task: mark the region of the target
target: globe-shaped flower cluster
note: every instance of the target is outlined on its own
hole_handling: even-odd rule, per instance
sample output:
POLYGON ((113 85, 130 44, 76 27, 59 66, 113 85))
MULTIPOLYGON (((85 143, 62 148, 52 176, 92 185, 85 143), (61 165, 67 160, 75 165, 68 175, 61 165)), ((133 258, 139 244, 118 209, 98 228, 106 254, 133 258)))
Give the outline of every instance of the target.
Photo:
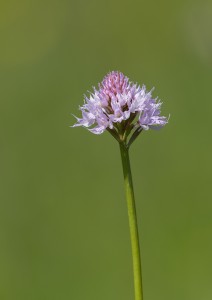
POLYGON ((169 122, 166 117, 160 115, 161 102, 159 100, 152 98, 152 94, 146 90, 144 84, 142 87, 129 81, 129 80, 123 73, 116 71, 112 71, 104 77, 103 81, 99 85, 98 89, 94 88, 94 90, 89 97, 85 96, 85 100, 84 104, 80 109, 82 113, 82 118, 77 118, 77 123, 72 127, 81 126, 86 127, 91 132, 95 134, 100 134, 107 130, 111 133, 118 139, 127 137, 132 131, 141 132, 142 130, 155 129, 159 129, 169 122))

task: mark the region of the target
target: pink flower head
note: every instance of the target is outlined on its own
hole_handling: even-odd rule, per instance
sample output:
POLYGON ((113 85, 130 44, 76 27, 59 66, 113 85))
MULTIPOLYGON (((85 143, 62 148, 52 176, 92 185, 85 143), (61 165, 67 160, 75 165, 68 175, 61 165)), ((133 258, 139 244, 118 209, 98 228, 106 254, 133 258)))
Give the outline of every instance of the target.
POLYGON ((126 137, 133 131, 140 132, 143 130, 154 129, 158 129, 164 126, 169 120, 165 117, 160 115, 160 108, 162 103, 152 98, 151 91, 147 93, 145 85, 141 87, 137 84, 132 83, 123 73, 116 71, 112 71, 104 77, 103 81, 99 85, 98 89, 94 88, 94 90, 89 97, 85 96, 85 103, 80 109, 82 113, 82 118, 77 118, 77 123, 72 127, 81 126, 85 127, 95 134, 100 134, 107 130, 117 139, 124 136, 126 137))

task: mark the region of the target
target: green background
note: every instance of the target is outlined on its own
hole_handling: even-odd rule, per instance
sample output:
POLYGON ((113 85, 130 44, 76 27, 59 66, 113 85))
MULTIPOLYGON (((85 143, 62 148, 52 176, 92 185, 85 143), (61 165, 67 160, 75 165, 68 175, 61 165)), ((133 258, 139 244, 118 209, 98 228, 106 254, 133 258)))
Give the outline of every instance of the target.
POLYGON ((212 215, 211 178, 212 164, 211 115, 212 105, 211 94, 212 72, 212 2, 205 0, 156 1, 96 0, 64 0, 56 1, 0 0, 0 52, 1 130, 0 229, 0 299, 5 300, 69 300, 94 299, 109 300, 133 300, 132 266, 127 213, 118 143, 107 133, 96 137, 82 128, 70 129, 75 120, 70 113, 79 115, 78 106, 83 103, 83 94, 101 81, 104 75, 111 70, 120 70, 133 81, 146 84, 148 89, 155 87, 154 96, 158 96, 163 102, 163 115, 171 114, 170 122, 163 130, 144 132, 131 148, 131 156, 136 198, 142 257, 144 300, 210 300, 212 296, 212 215))

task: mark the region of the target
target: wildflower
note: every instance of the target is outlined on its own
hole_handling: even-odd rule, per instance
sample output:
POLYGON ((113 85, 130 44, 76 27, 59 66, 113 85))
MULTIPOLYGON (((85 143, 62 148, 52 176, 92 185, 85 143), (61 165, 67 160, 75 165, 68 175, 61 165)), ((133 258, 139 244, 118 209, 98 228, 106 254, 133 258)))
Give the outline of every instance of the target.
POLYGON ((134 132, 134 137, 143 130, 154 129, 159 129, 169 122, 166 117, 160 115, 161 102, 159 100, 152 98, 152 91, 148 92, 143 84, 142 87, 130 81, 123 73, 116 71, 112 71, 104 77, 103 81, 99 84, 98 89, 93 88, 93 93, 91 93, 89 97, 85 96, 85 100, 84 104, 80 109, 82 113, 82 118, 77 118, 77 123, 72 127, 82 126, 88 128, 89 131, 95 134, 101 134, 107 129, 118 141, 121 139, 126 139, 129 134, 134 132))
POLYGON ((119 143, 122 162, 125 188, 127 202, 129 223, 131 240, 133 265, 135 300, 143 300, 143 294, 141 263, 138 228, 136 213, 136 207, 133 187, 132 174, 130 165, 129 148, 132 143, 143 130, 154 129, 159 129, 169 122, 166 117, 160 115, 160 111, 162 103, 159 100, 152 98, 152 93, 147 91, 144 85, 142 87, 129 81, 129 79, 120 72, 114 71, 107 75, 99 85, 97 90, 95 87, 89 98, 86 95, 84 104, 80 109, 82 113, 82 118, 76 117, 77 122, 73 127, 81 126, 85 127, 94 134, 101 134, 107 129, 119 143))

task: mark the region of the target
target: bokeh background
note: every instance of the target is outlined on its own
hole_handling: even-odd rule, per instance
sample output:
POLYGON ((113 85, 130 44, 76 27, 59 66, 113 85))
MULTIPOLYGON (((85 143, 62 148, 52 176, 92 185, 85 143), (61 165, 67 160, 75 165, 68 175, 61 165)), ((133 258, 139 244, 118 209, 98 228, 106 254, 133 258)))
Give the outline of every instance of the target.
POLYGON ((51 0, 0 0, 0 54, 1 130, 0 231, 0 300, 79 300, 83 299, 126 300, 133 299, 133 287, 131 253, 126 206, 119 149, 114 139, 106 133, 96 137, 82 128, 70 129, 75 120, 70 113, 78 114, 78 106, 83 103, 83 94, 99 82, 108 71, 119 70, 125 73, 131 80, 146 84, 149 89, 155 87, 154 97, 158 95, 163 102, 163 115, 171 114, 170 123, 160 132, 149 131, 142 134, 132 147, 131 153, 142 254, 144 300, 212 300, 212 203, 211 190, 212 148, 211 131, 212 37, 212 2, 205 0, 151 1, 99 0, 51 0))

